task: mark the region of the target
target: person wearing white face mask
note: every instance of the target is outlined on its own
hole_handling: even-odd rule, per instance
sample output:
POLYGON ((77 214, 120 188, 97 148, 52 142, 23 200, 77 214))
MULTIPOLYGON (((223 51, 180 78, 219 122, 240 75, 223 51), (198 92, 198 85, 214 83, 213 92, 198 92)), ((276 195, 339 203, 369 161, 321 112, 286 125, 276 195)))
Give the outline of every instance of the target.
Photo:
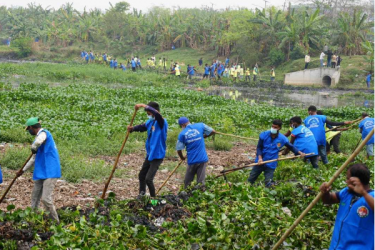
POLYGON ((155 102, 151 102, 146 105, 144 104, 139 104, 135 105, 135 111, 143 107, 148 116, 148 120, 144 123, 133 127, 131 125, 127 128, 129 132, 147 132, 146 149, 147 155, 139 174, 139 182, 140 188, 139 193, 143 196, 146 192, 146 184, 149 189, 150 194, 151 198, 156 196, 155 191, 153 180, 159 167, 163 161, 166 151, 166 147, 167 131, 168 125, 166 119, 164 119, 160 113, 159 104, 155 102))
MULTIPOLYGON (((280 149, 285 145, 289 149, 296 155, 301 155, 302 158, 306 155, 302 152, 297 150, 288 140, 284 135, 279 132, 282 127, 282 121, 277 119, 272 122, 271 130, 260 133, 257 149, 257 155, 255 161, 257 163, 261 163, 264 161, 278 159, 280 149)), ((276 162, 267 163, 262 165, 255 166, 253 167, 248 180, 251 184, 254 184, 256 180, 262 172, 264 172, 265 178, 265 184, 267 188, 273 185, 273 175, 278 163, 276 162)))

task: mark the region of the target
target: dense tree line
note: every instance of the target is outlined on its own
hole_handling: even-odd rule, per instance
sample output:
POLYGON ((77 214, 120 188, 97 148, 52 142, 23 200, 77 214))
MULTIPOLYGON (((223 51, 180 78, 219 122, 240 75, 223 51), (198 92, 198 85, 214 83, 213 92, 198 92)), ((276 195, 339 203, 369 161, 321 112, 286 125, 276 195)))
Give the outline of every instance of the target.
POLYGON ((275 7, 252 10, 243 8, 237 9, 216 10, 208 7, 191 9, 179 8, 173 10, 159 7, 154 7, 146 13, 131 8, 127 2, 120 2, 110 6, 106 11, 95 9, 86 10, 79 12, 69 3, 62 5, 59 9, 45 8, 35 4, 29 4, 27 8, 18 7, 12 8, 0 7, 0 37, 4 39, 11 36, 12 40, 26 37, 39 40, 46 46, 69 46, 82 43, 93 44, 101 44, 105 49, 115 51, 127 51, 144 46, 154 46, 160 51, 169 50, 173 44, 176 48, 187 47, 209 51, 216 51, 218 56, 241 55, 240 60, 245 60, 251 62, 269 60, 274 64, 278 64, 286 60, 299 58, 306 53, 319 54, 324 44, 328 44, 332 50, 348 55, 364 54, 366 52, 361 44, 373 36, 373 20, 360 3, 352 5, 346 11, 337 11, 345 1, 325 0, 315 0, 312 4, 284 6, 281 10, 275 7))

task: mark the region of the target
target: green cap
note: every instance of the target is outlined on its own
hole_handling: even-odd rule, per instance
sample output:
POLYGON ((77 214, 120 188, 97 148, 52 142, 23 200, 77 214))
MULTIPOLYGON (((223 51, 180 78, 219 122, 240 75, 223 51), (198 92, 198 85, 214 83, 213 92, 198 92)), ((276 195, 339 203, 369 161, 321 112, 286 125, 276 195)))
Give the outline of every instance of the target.
POLYGON ((27 127, 32 126, 39 123, 39 118, 37 117, 32 117, 28 119, 26 123, 26 125, 27 127))

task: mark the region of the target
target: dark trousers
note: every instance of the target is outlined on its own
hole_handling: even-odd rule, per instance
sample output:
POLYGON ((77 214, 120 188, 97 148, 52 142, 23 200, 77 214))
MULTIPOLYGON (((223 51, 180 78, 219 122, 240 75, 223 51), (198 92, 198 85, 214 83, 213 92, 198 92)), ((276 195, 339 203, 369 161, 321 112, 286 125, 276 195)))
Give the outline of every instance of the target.
POLYGON ((327 143, 326 147, 326 151, 329 152, 330 152, 331 146, 333 146, 335 153, 340 154, 338 153, 342 153, 341 152, 339 148, 339 145, 341 134, 342 133, 338 134, 331 139, 330 143, 327 143))
POLYGON ((249 177, 248 180, 251 184, 255 183, 256 180, 263 171, 264 173, 266 186, 268 186, 272 181, 275 169, 272 169, 267 167, 263 165, 259 165, 261 166, 254 166, 252 169, 249 177))
POLYGON ((188 166, 186 171, 184 183, 186 189, 189 186, 194 179, 195 175, 197 176, 197 183, 205 184, 205 180, 206 174, 205 174, 207 163, 208 162, 203 162, 205 163, 200 163, 189 165, 188 166))
POLYGON ((336 62, 332 62, 331 65, 332 68, 335 68, 336 66, 336 62))
POLYGON ((305 159, 312 164, 313 168, 318 168, 319 156, 317 155, 314 156, 306 158, 305 159))
POLYGON ((132 67, 132 71, 135 72, 136 70, 136 68, 134 67, 132 67))
POLYGON ((305 63, 305 69, 307 69, 309 64, 310 63, 305 63))
POLYGON ((153 181, 157 171, 159 167, 163 161, 163 159, 155 159, 151 161, 150 161, 146 158, 139 173, 139 183, 140 187, 139 192, 141 194, 145 194, 146 192, 146 184, 148 188, 150 193, 151 198, 156 196, 155 191, 155 189, 153 181))
POLYGON ((246 81, 247 81, 251 82, 251 78, 250 75, 246 75, 245 80, 246 81))
POLYGON ((322 161, 324 164, 328 164, 328 160, 326 150, 326 146, 324 145, 318 145, 318 150, 319 156, 320 156, 322 161))
POLYGON ((257 75, 253 75, 253 81, 255 82, 257 79, 257 75))

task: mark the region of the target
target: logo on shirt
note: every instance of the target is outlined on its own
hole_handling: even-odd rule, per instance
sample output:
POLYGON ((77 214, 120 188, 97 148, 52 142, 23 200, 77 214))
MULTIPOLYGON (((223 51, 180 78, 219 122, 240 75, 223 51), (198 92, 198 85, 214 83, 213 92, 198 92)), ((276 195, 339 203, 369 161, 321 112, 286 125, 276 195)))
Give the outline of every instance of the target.
POLYGON ((360 206, 357 210, 357 215, 358 213, 359 217, 364 218, 368 216, 369 214, 368 208, 364 206, 360 206))
POLYGON ((281 147, 281 143, 277 143, 277 147, 281 147))
POLYGON ((319 123, 319 119, 315 117, 311 118, 308 122, 309 128, 312 128, 319 127, 320 121, 319 123))
POLYGON ((366 121, 364 124, 365 129, 371 129, 375 126, 374 125, 373 121, 366 121))

